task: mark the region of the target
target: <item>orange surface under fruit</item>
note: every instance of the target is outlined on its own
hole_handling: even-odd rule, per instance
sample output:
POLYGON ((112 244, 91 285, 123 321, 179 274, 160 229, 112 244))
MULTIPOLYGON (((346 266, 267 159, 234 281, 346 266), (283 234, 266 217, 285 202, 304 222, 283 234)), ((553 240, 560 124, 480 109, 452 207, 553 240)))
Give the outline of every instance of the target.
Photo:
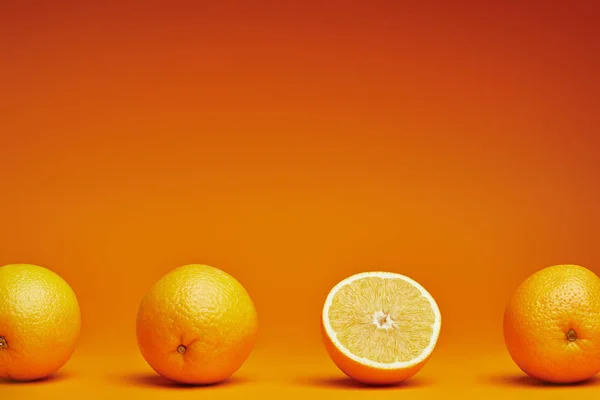
POLYGON ((161 375, 175 382, 190 384, 211 384, 225 380, 238 370, 250 354, 256 339, 257 327, 257 315, 252 301, 243 286, 231 276, 221 270, 203 265, 188 265, 176 269, 167 274, 156 283, 142 301, 139 309, 137 321, 137 338, 142 355, 154 370, 161 375))
POLYGON ((80 331, 80 311, 77 299, 71 288, 61 277, 49 270, 38 266, 22 264, 0 267, 0 378, 15 380, 33 380, 47 377, 61 368, 69 359, 74 351, 80 331))
POLYGON ((322 330, 325 347, 335 364, 345 373, 352 378, 363 383, 375 385, 386 385, 398 383, 416 374, 425 364, 431 355, 439 336, 441 324, 441 316, 435 300, 423 287, 413 280, 400 274, 381 272, 368 272, 351 276, 338 283, 330 292, 325 302, 322 317, 322 330))
POLYGON ((574 265, 560 265, 546 268, 532 275, 521 284, 511 298, 506 309, 504 320, 504 334, 506 346, 515 363, 528 375, 544 381, 558 383, 571 383, 585 380, 600 372, 600 279, 592 272, 582 267, 574 265))

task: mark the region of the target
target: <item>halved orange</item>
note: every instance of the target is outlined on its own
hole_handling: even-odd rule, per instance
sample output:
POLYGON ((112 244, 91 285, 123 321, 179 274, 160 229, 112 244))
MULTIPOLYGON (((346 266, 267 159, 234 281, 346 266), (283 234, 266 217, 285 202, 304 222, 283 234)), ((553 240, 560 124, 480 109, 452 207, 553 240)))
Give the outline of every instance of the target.
POLYGON ((429 358, 437 342, 441 326, 441 317, 439 309, 433 297, 418 283, 403 275, 386 272, 367 272, 351 276, 338 283, 330 292, 326 299, 322 314, 322 329, 325 346, 334 363, 348 376, 358 381, 368 384, 391 384, 398 383, 412 376, 420 370, 429 358))

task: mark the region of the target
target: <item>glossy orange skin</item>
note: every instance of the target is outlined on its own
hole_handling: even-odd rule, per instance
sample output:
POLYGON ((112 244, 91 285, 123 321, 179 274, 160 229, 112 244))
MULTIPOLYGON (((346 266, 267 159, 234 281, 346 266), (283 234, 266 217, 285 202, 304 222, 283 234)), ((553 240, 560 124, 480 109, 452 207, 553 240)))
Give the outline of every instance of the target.
POLYGON ((152 368, 161 375, 175 382, 189 384, 213 384, 225 380, 238 370, 250 354, 255 343, 258 326, 257 314, 249 295, 240 283, 228 274, 215 268, 203 265, 188 265, 176 269, 167 274, 156 283, 142 301, 138 312, 137 325, 137 338, 141 353, 152 368))
POLYGON ((44 378, 56 372, 69 360, 75 349, 80 332, 81 322, 79 305, 75 294, 68 284, 59 276, 46 268, 24 264, 0 266, 0 342, 0 378, 12 380, 27 381, 44 378))
POLYGON ((582 267, 573 265, 561 265, 546 268, 532 275, 520 285, 509 301, 504 315, 504 334, 506 347, 514 361, 525 373, 539 380, 556 383, 571 383, 583 381, 597 374, 600 370, 600 278, 590 271, 582 267), (574 332, 573 341, 569 340, 570 331, 574 332))

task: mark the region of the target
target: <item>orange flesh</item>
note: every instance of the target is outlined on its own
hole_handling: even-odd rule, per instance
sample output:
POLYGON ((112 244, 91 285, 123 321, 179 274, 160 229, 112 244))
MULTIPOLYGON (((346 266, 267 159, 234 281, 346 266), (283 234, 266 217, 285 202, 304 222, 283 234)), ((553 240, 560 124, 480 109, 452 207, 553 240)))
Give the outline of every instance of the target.
POLYGON ((367 277, 355 281, 348 285, 341 287, 334 297, 329 312, 329 320, 339 342, 354 355, 380 363, 406 362, 417 358, 429 344, 433 335, 435 316, 428 299, 422 296, 419 290, 409 283, 400 279, 385 279, 377 277, 367 277))

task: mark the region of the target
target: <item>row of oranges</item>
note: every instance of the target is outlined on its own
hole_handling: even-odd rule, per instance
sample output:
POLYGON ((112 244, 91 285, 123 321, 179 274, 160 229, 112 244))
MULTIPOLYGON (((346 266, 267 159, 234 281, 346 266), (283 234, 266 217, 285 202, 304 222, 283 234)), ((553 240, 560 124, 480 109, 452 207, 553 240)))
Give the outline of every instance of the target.
MULTIPOLYGON (((190 384, 211 384, 227 379, 242 365, 252 351, 258 327, 256 310, 247 292, 237 280, 221 270, 203 265, 188 265, 173 270, 158 281, 140 303, 137 321, 137 338, 142 355, 155 371, 172 381, 190 384)), ((354 380, 369 384, 393 384, 409 378, 421 369, 434 350, 441 329, 441 315, 435 300, 420 284, 403 275, 383 272, 368 272, 347 277, 331 290, 325 302, 322 315, 323 336, 327 351, 337 366, 354 380)), ((562 264, 539 271, 522 283, 510 300, 505 313, 504 330, 507 348, 517 365, 530 376, 546 381, 567 383, 586 380, 600 371, 600 279, 586 268, 562 264)), ((20 264, 0 267, 0 378, 16 380, 33 380, 48 376, 63 366, 73 353, 80 330, 80 310, 75 294, 64 280, 50 270, 37 266, 20 264)))

